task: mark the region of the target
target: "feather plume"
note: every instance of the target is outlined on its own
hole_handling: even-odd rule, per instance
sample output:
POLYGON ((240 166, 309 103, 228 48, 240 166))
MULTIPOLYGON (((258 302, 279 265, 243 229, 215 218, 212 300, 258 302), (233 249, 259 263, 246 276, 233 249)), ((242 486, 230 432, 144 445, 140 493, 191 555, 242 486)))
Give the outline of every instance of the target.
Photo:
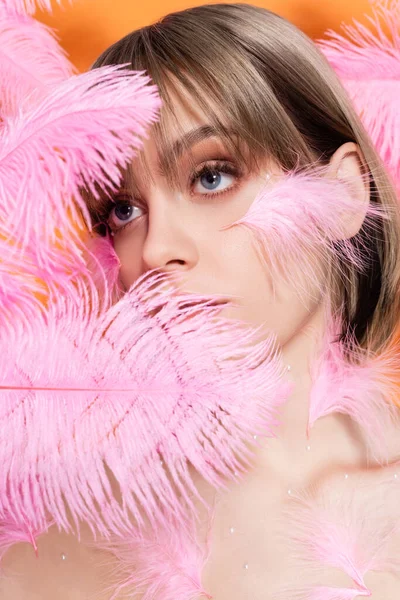
POLYGON ((179 295, 170 285, 171 279, 161 274, 142 278, 111 308, 97 312, 89 309, 85 298, 79 303, 63 297, 49 304, 44 317, 37 316, 27 329, 15 326, 8 337, 3 336, 0 360, 0 422, 14 433, 11 438, 0 436, 0 462, 3 466, 0 483, 0 515, 7 510, 25 516, 34 527, 41 528, 47 513, 60 526, 68 530, 64 498, 79 529, 78 520, 83 519, 107 536, 109 531, 119 533, 127 527, 129 510, 139 525, 145 513, 153 524, 169 511, 182 518, 179 501, 191 505, 189 492, 196 492, 190 478, 188 462, 211 484, 219 486, 249 465, 252 457, 251 442, 253 435, 273 435, 277 410, 291 389, 283 380, 284 368, 275 352, 273 338, 254 344, 254 330, 228 319, 218 318, 222 301, 188 294, 179 295), (113 473, 120 487, 124 503, 123 509, 113 497, 105 466, 113 473))
POLYGON ((351 25, 342 25, 343 36, 331 30, 327 31, 328 39, 318 40, 318 45, 341 79, 349 94, 364 124, 382 159, 392 174, 400 189, 400 113, 399 108, 400 86, 400 4, 399 0, 388 2, 381 1, 373 4, 373 16, 366 16, 370 28, 356 21, 351 25))
POLYGON ((328 479, 318 491, 293 493, 284 512, 286 530, 289 534, 290 554, 293 562, 302 573, 302 580, 308 580, 309 585, 304 587, 301 591, 297 588, 292 590, 290 582, 280 594, 288 600, 302 599, 351 598, 359 596, 371 596, 371 591, 367 588, 364 578, 369 571, 400 573, 400 512, 398 504, 398 481, 391 476, 391 480, 386 481, 383 473, 379 479, 374 473, 372 485, 369 474, 352 474, 345 479, 336 475, 328 479), (353 580, 355 588, 330 588, 329 579, 338 570, 353 580))
MULTIPOLYGON (((345 181, 324 177, 324 169, 315 169, 315 173, 287 173, 275 182, 269 181, 260 191, 244 217, 227 227, 240 225, 248 227, 254 232, 257 248, 271 275, 271 282, 282 279, 292 285, 302 297, 308 296, 315 283, 325 279, 328 266, 332 264, 338 268, 338 258, 353 265, 356 269, 363 271, 369 260, 368 249, 361 247, 357 248, 346 236, 345 227, 345 215, 349 215, 360 210, 345 181)), ((371 203, 366 211, 364 226, 374 231, 374 223, 377 219, 388 218, 381 207, 371 203)))
POLYGON ((353 600, 359 597, 371 596, 371 592, 365 589, 332 587, 326 586, 317 585, 313 586, 305 586, 301 587, 297 586, 295 590, 288 586, 286 590, 273 595, 273 600, 353 600))
POLYGON ((371 593, 368 589, 336 588, 324 586, 319 586, 309 591, 308 597, 307 595, 307 600, 352 600, 358 597, 370 597, 371 593))
POLYGON ((16 543, 26 542, 32 545, 37 557, 38 555, 38 549, 36 541, 37 537, 47 532, 52 523, 46 523, 42 529, 36 529, 31 526, 28 521, 16 520, 13 513, 3 515, 0 524, 0 561, 9 548, 16 543))
POLYGON ((52 86, 72 76, 77 71, 68 60, 65 52, 58 43, 56 34, 47 26, 29 16, 7 11, 0 7, 0 95, 1 99, 0 112, 3 118, 15 115, 29 105, 35 103, 48 92, 52 86))
MULTIPOLYGON (((21 14, 26 14, 30 15, 34 14, 37 7, 40 10, 45 11, 52 12, 52 0, 1 0, 0 6, 0 10, 6 9, 9 11, 15 11, 21 14)), ((59 5, 61 5, 61 0, 54 0, 59 5)), ((71 4, 72 0, 66 0, 71 4)))
POLYGON ((122 297, 125 291, 119 277, 120 267, 120 260, 114 249, 113 243, 111 237, 107 231, 106 237, 102 237, 94 235, 89 235, 86 240, 86 244, 85 263, 87 264, 91 282, 93 282, 98 294, 105 299, 105 305, 112 304, 122 297))
POLYGON ((111 593, 110 600, 118 597, 122 590, 139 597, 143 600, 150 600, 154 598, 161 598, 165 600, 196 600, 200 598, 212 598, 201 585, 201 575, 210 552, 209 538, 204 545, 197 539, 196 525, 193 519, 189 519, 187 526, 183 527, 170 520, 167 527, 162 527, 144 532, 132 531, 118 538, 113 538, 107 542, 98 541, 92 546, 98 550, 102 550, 112 554, 116 561, 113 576, 116 581, 103 591, 111 593))
POLYGON ((161 103, 156 86, 149 85, 150 79, 140 72, 129 71, 118 65, 99 69, 73 77, 59 84, 33 108, 5 121, 2 133, 2 142, 0 150, 0 218, 3 237, 11 240, 16 251, 22 253, 27 249, 36 254, 38 265, 49 272, 57 265, 61 255, 60 248, 65 250, 64 261, 68 258, 74 268, 82 267, 82 233, 91 229, 90 216, 81 192, 82 188, 89 189, 97 199, 99 187, 115 192, 121 178, 121 170, 141 146, 148 126, 154 121, 161 103))
POLYGON ((13 254, 11 257, 10 246, 0 239, 0 304, 1 308, 0 331, 8 330, 9 336, 15 322, 24 327, 29 327, 29 324, 35 319, 37 315, 44 311, 44 306, 42 301, 45 295, 45 288, 39 278, 34 276, 35 270, 35 265, 29 265, 27 256, 23 257, 13 254))
POLYGON ((46 318, 46 306, 57 301, 60 296, 68 298, 72 309, 74 301, 78 306, 84 303, 94 312, 104 310, 105 306, 110 306, 120 298, 124 291, 119 281, 119 262, 109 238, 105 239, 90 235, 86 236, 81 255, 81 263, 75 265, 66 252, 59 252, 56 247, 51 254, 52 265, 51 270, 41 267, 38 263, 36 250, 30 246, 19 252, 4 238, 0 222, 0 299, 2 311, 0 322, 0 332, 9 338, 17 328, 29 335, 30 325, 37 318, 46 318))
POLYGON ((400 426, 398 405, 398 379, 399 359, 390 346, 386 351, 376 355, 366 354, 360 350, 349 352, 348 348, 357 345, 334 340, 335 326, 327 327, 327 333, 322 344, 322 349, 312 365, 311 370, 313 383, 310 396, 308 435, 317 419, 333 413, 340 413, 350 416, 359 427, 374 459, 384 463, 388 461, 391 435, 400 426), (398 368, 393 368, 395 362, 398 368))

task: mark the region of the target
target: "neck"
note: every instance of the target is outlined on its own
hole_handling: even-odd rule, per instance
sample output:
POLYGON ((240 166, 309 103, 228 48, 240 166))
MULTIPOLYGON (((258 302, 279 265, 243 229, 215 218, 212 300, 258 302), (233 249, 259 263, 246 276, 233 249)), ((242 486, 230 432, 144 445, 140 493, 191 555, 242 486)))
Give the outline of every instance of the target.
POLYGON ((309 399, 312 383, 310 369, 320 341, 325 333, 326 321, 326 308, 322 302, 313 313, 301 326, 294 336, 282 347, 282 356, 284 364, 288 367, 288 377, 294 384, 293 390, 281 413, 280 425, 278 436, 291 442, 308 444, 306 431, 308 422, 309 406, 309 399))
POLYGON ((310 393, 312 385, 310 368, 319 348, 319 344, 326 331, 326 306, 322 303, 289 341, 282 347, 283 364, 291 366, 287 376, 294 384, 293 391, 280 412, 276 437, 265 442, 260 449, 260 467, 271 469, 284 479, 298 482, 312 478, 319 469, 344 467, 349 468, 361 466, 363 459, 363 450, 348 419, 337 412, 320 419, 314 424, 308 439, 307 432, 310 393))

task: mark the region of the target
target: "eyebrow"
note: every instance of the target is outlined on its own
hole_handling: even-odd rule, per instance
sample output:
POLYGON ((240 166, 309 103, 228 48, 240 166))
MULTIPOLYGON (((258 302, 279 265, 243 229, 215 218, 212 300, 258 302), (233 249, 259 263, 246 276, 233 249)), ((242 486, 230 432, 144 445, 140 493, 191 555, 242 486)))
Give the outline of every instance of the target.
POLYGON ((211 137, 219 136, 220 132, 215 126, 209 125, 203 125, 188 131, 180 138, 176 140, 166 152, 166 156, 171 154, 179 158, 187 147, 190 147, 202 141, 211 137))
MULTIPOLYGON (((158 162, 158 169, 161 174, 165 174, 165 167, 169 162, 173 158, 179 159, 187 148, 189 148, 202 141, 214 137, 221 137, 221 130, 212 125, 203 125, 198 127, 191 129, 176 140, 167 148, 161 157, 158 162)), ((237 133, 234 129, 230 128, 226 130, 226 132, 228 137, 237 135, 237 133)))
MULTIPOLYGON (((166 167, 170 162, 172 158, 179 159, 187 148, 189 148, 199 143, 204 140, 215 137, 221 137, 221 131, 213 125, 203 125, 189 130, 171 144, 163 153, 159 159, 157 165, 158 173, 165 176, 166 172, 166 167)), ((139 193, 134 177, 130 181, 136 193, 139 193)), ((238 134, 232 129, 228 129, 227 134, 238 134)))

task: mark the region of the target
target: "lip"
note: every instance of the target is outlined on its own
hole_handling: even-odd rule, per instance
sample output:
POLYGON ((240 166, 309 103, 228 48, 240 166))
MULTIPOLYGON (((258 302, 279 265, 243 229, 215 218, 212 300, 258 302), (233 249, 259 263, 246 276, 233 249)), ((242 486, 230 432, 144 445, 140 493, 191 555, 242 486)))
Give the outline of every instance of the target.
POLYGON ((147 314, 154 316, 159 313, 162 308, 171 301, 176 307, 178 311, 193 308, 204 306, 222 308, 236 304, 235 299, 226 294, 219 293, 215 293, 208 291, 192 289, 200 286, 193 286, 193 282, 189 283, 183 273, 175 272, 158 273, 152 285, 145 291, 144 301, 146 297, 150 300, 147 314))
MULTIPOLYGON (((196 293, 184 292, 177 290, 171 294, 173 296, 177 314, 178 314, 191 309, 195 311, 197 307, 200 311, 202 307, 219 307, 221 309, 231 304, 228 298, 215 298, 210 295, 196 293)), ((168 300, 163 300, 161 297, 159 303, 146 311, 149 316, 154 317, 159 313, 168 302, 168 300)))
POLYGON ((224 305, 232 304, 232 300, 225 296, 221 294, 216 294, 204 292, 198 292, 188 291, 177 289, 176 294, 177 298, 183 302, 185 302, 188 306, 193 305, 206 303, 211 306, 224 305))

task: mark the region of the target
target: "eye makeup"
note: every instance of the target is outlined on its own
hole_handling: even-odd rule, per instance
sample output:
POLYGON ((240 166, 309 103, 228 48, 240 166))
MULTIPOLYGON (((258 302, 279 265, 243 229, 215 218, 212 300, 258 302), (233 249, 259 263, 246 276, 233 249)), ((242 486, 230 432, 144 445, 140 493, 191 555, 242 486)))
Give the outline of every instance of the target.
MULTIPOLYGON (((211 201, 219 200, 233 192, 240 184, 244 176, 243 170, 239 168, 236 162, 230 157, 228 161, 226 158, 215 158, 207 160, 191 171, 184 185, 188 190, 188 194, 192 200, 207 203, 211 201), (197 192, 193 191, 194 186, 204 177, 210 174, 212 175, 219 174, 225 174, 233 177, 233 182, 229 185, 220 190, 215 191, 204 188, 204 193, 197 192)), ((147 204, 140 196, 136 197, 131 192, 126 189, 122 189, 119 193, 115 194, 112 198, 107 197, 103 198, 97 203, 96 210, 98 217, 97 221, 101 221, 106 228, 115 235, 137 222, 147 211, 147 204), (136 208, 143 211, 143 215, 140 215, 126 223, 115 224, 115 210, 119 207, 131 214, 126 215, 129 219, 132 215, 132 211, 136 208)), ((204 149, 202 153, 204 157, 204 149)))

